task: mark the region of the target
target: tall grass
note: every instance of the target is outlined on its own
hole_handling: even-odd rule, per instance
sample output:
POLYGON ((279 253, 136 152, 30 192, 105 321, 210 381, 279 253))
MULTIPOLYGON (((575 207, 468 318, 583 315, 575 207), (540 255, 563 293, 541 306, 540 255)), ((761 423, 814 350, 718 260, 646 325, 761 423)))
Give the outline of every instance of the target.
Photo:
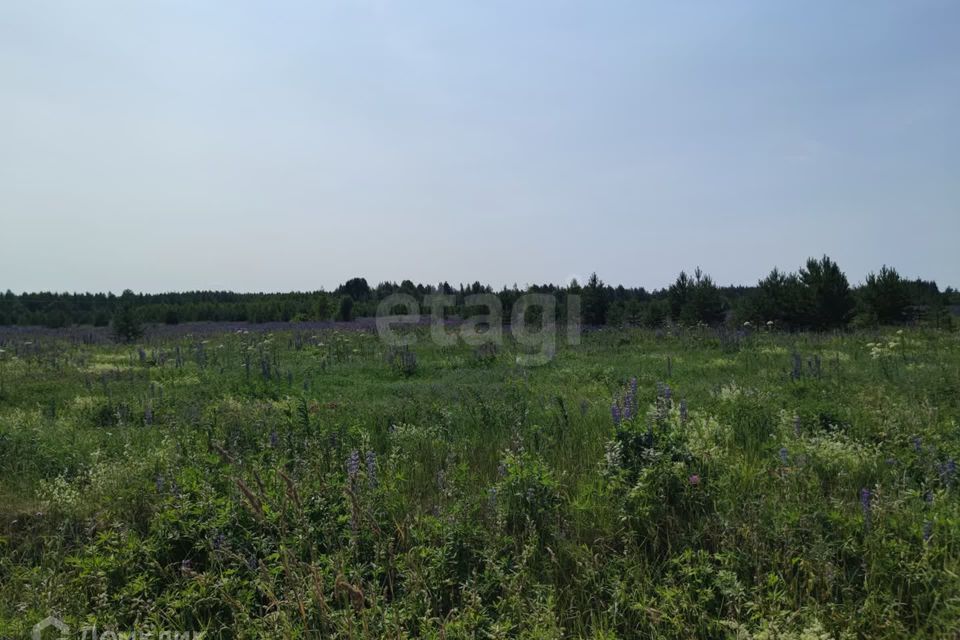
POLYGON ((960 623, 960 507, 955 462, 960 455, 960 341, 957 334, 912 330, 905 333, 814 335, 683 333, 612 330, 593 331, 542 368, 521 369, 511 343, 498 350, 429 346, 425 334, 402 365, 371 333, 325 330, 311 333, 173 335, 122 347, 19 334, 0 353, 0 636, 21 637, 51 612, 76 628, 205 631, 208 637, 739 638, 950 638, 960 623))

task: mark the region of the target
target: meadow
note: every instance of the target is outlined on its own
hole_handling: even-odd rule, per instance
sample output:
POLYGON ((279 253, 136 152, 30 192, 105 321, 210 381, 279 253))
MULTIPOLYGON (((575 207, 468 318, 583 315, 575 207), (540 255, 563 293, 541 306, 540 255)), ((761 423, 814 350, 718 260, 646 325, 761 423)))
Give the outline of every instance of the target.
POLYGON ((960 455, 960 335, 955 332, 897 328, 821 334, 753 331, 605 329, 586 332, 579 345, 561 345, 551 363, 531 368, 518 365, 516 344, 435 346, 425 336, 407 351, 388 348, 367 325, 222 326, 189 324, 151 332, 138 344, 112 344, 101 331, 0 331, 0 637, 27 637, 35 623, 52 613, 72 627, 122 632, 202 631, 210 638, 845 638, 955 638, 960 624, 960 510, 955 461, 960 455))

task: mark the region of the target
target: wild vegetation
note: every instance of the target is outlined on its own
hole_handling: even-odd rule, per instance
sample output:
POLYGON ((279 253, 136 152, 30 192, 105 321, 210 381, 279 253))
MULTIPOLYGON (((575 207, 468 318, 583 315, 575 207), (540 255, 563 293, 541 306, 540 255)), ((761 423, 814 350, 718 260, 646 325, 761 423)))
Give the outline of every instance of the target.
MULTIPOLYGON (((149 330, 129 343, 112 343, 107 331, 0 331, 0 637, 25 637, 33 624, 52 612, 76 628, 205 631, 208 637, 545 638, 946 638, 960 626, 960 513, 955 459, 960 455, 960 338, 956 332, 919 328, 813 333, 678 327, 588 330, 579 345, 562 345, 548 365, 519 367, 517 344, 435 346, 421 328, 418 344, 392 350, 361 325, 271 328, 184 325, 149 330)), ((667 301, 714 310, 700 275, 667 301)), ((772 297, 804 286, 803 278, 773 274, 765 286, 772 297)), ((850 307, 827 307, 844 319, 850 307)))
MULTIPOLYGON (((563 286, 544 284, 507 287, 495 292, 508 309, 523 293, 546 293, 557 297, 558 318, 562 320, 568 294, 580 296, 585 324, 658 328, 668 321, 689 326, 751 323, 772 325, 781 330, 817 330, 924 322, 940 328, 955 322, 950 311, 960 315, 960 293, 950 286, 941 291, 935 281, 904 279, 895 269, 884 266, 858 286, 852 286, 836 262, 826 256, 810 260, 795 274, 775 269, 755 286, 718 286, 711 277, 697 268, 691 276, 682 271, 670 287, 649 292, 642 287, 609 286, 594 274, 583 285, 575 281, 563 286)), ((128 330, 144 323, 176 325, 182 322, 228 321, 257 323, 349 320, 376 315, 378 305, 391 294, 406 294, 424 305, 428 295, 443 294, 455 297, 448 314, 465 318, 476 312, 468 296, 494 292, 492 287, 476 282, 456 287, 442 281, 438 285, 384 282, 372 288, 364 278, 352 278, 329 293, 325 291, 263 294, 244 294, 214 291, 153 294, 138 294, 128 290, 121 294, 15 293, 9 291, 0 297, 0 326, 41 326, 57 328, 79 325, 120 326, 119 337, 133 339, 128 330)))

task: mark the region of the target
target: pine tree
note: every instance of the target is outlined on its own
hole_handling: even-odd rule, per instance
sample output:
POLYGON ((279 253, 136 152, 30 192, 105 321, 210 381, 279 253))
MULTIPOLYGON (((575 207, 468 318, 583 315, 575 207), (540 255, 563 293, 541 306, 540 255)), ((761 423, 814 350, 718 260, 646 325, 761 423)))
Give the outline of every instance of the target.
POLYGON ((799 277, 805 291, 806 324, 815 329, 831 329, 845 327, 851 318, 855 307, 855 301, 846 277, 837 264, 825 255, 819 260, 812 258, 808 259, 806 266, 800 270, 799 277))
POLYGON ((877 274, 871 272, 867 277, 861 295, 861 301, 867 320, 881 324, 895 324, 903 322, 906 318, 906 312, 911 302, 908 286, 895 269, 884 265, 877 274))
POLYGON ((116 339, 123 342, 132 342, 143 336, 143 329, 132 306, 128 304, 123 304, 119 308, 113 318, 113 332, 116 339))

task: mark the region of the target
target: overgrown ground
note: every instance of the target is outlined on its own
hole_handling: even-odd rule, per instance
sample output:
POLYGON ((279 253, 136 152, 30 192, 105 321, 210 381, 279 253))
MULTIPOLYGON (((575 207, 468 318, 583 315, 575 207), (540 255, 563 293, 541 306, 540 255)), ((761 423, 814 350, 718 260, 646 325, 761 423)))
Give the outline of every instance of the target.
POLYGON ((521 368, 510 343, 497 350, 431 346, 424 337, 409 356, 391 355, 374 334, 363 331, 321 330, 164 336, 137 346, 86 344, 75 335, 16 333, 0 340, 0 637, 25 637, 34 623, 53 612, 76 628, 207 631, 207 637, 376 637, 951 638, 960 626, 960 510, 954 460, 960 455, 960 338, 955 334, 911 330, 837 336, 596 331, 543 367, 521 368))

